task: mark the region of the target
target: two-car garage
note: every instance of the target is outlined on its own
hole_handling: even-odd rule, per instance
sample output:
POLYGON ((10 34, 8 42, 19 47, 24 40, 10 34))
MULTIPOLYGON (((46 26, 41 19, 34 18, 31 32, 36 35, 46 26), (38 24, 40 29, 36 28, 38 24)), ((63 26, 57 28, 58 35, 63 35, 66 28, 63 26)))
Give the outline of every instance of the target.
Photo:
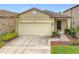
POLYGON ((19 22, 19 27, 18 25, 19 29, 18 27, 19 31, 18 29, 19 32, 19 35, 51 35, 51 22, 19 22))
POLYGON ((35 8, 33 8, 31 9, 21 13, 20 15, 19 13, 18 20, 18 27, 17 25, 18 29, 17 27, 18 31, 17 29, 19 35, 23 36, 26 35, 39 35, 46 36, 50 36, 52 32, 52 28, 53 24, 51 27, 51 22, 52 24, 49 14, 47 14, 40 10, 35 8))

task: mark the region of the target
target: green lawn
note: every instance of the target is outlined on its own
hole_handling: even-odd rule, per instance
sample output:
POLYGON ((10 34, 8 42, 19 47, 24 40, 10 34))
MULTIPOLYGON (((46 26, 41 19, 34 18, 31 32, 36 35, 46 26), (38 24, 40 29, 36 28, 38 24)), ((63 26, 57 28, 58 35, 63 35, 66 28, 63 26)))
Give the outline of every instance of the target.
POLYGON ((59 46, 55 45, 53 46, 51 46, 51 54, 79 54, 79 46, 67 46, 57 45, 59 46))

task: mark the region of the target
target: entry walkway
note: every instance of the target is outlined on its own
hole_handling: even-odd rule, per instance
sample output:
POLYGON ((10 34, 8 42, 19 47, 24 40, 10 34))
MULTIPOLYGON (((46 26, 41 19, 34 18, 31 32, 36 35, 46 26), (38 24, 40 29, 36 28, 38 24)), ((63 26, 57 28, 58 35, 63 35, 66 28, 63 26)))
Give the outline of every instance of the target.
POLYGON ((58 41, 65 42, 69 42, 70 41, 63 33, 62 35, 61 33, 60 38, 52 38, 51 41, 58 41))

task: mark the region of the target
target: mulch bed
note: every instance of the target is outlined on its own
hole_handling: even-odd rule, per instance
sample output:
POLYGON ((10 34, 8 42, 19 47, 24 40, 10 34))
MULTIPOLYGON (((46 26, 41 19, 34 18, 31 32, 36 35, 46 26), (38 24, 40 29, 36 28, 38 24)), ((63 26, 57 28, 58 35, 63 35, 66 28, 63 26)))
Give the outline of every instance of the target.
POLYGON ((71 42, 67 42, 57 41, 51 41, 51 45, 69 45, 70 43, 71 42))
POLYGON ((77 38, 70 36, 72 35, 65 34, 72 43, 73 41, 77 40, 77 38))
POLYGON ((59 41, 51 41, 51 45, 70 45, 73 41, 77 40, 77 38, 70 36, 72 35, 65 34, 68 38, 70 41, 71 42, 67 42, 59 41))

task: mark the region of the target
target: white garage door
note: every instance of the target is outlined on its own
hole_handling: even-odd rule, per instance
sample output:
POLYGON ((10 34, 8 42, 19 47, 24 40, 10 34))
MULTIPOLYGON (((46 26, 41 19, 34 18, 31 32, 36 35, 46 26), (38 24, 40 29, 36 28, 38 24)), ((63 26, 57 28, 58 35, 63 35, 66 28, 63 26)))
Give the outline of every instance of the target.
POLYGON ((19 25, 19 35, 51 35, 51 23, 50 22, 46 22, 40 23, 41 22, 36 23, 28 22, 30 23, 26 22, 21 22, 19 25))

